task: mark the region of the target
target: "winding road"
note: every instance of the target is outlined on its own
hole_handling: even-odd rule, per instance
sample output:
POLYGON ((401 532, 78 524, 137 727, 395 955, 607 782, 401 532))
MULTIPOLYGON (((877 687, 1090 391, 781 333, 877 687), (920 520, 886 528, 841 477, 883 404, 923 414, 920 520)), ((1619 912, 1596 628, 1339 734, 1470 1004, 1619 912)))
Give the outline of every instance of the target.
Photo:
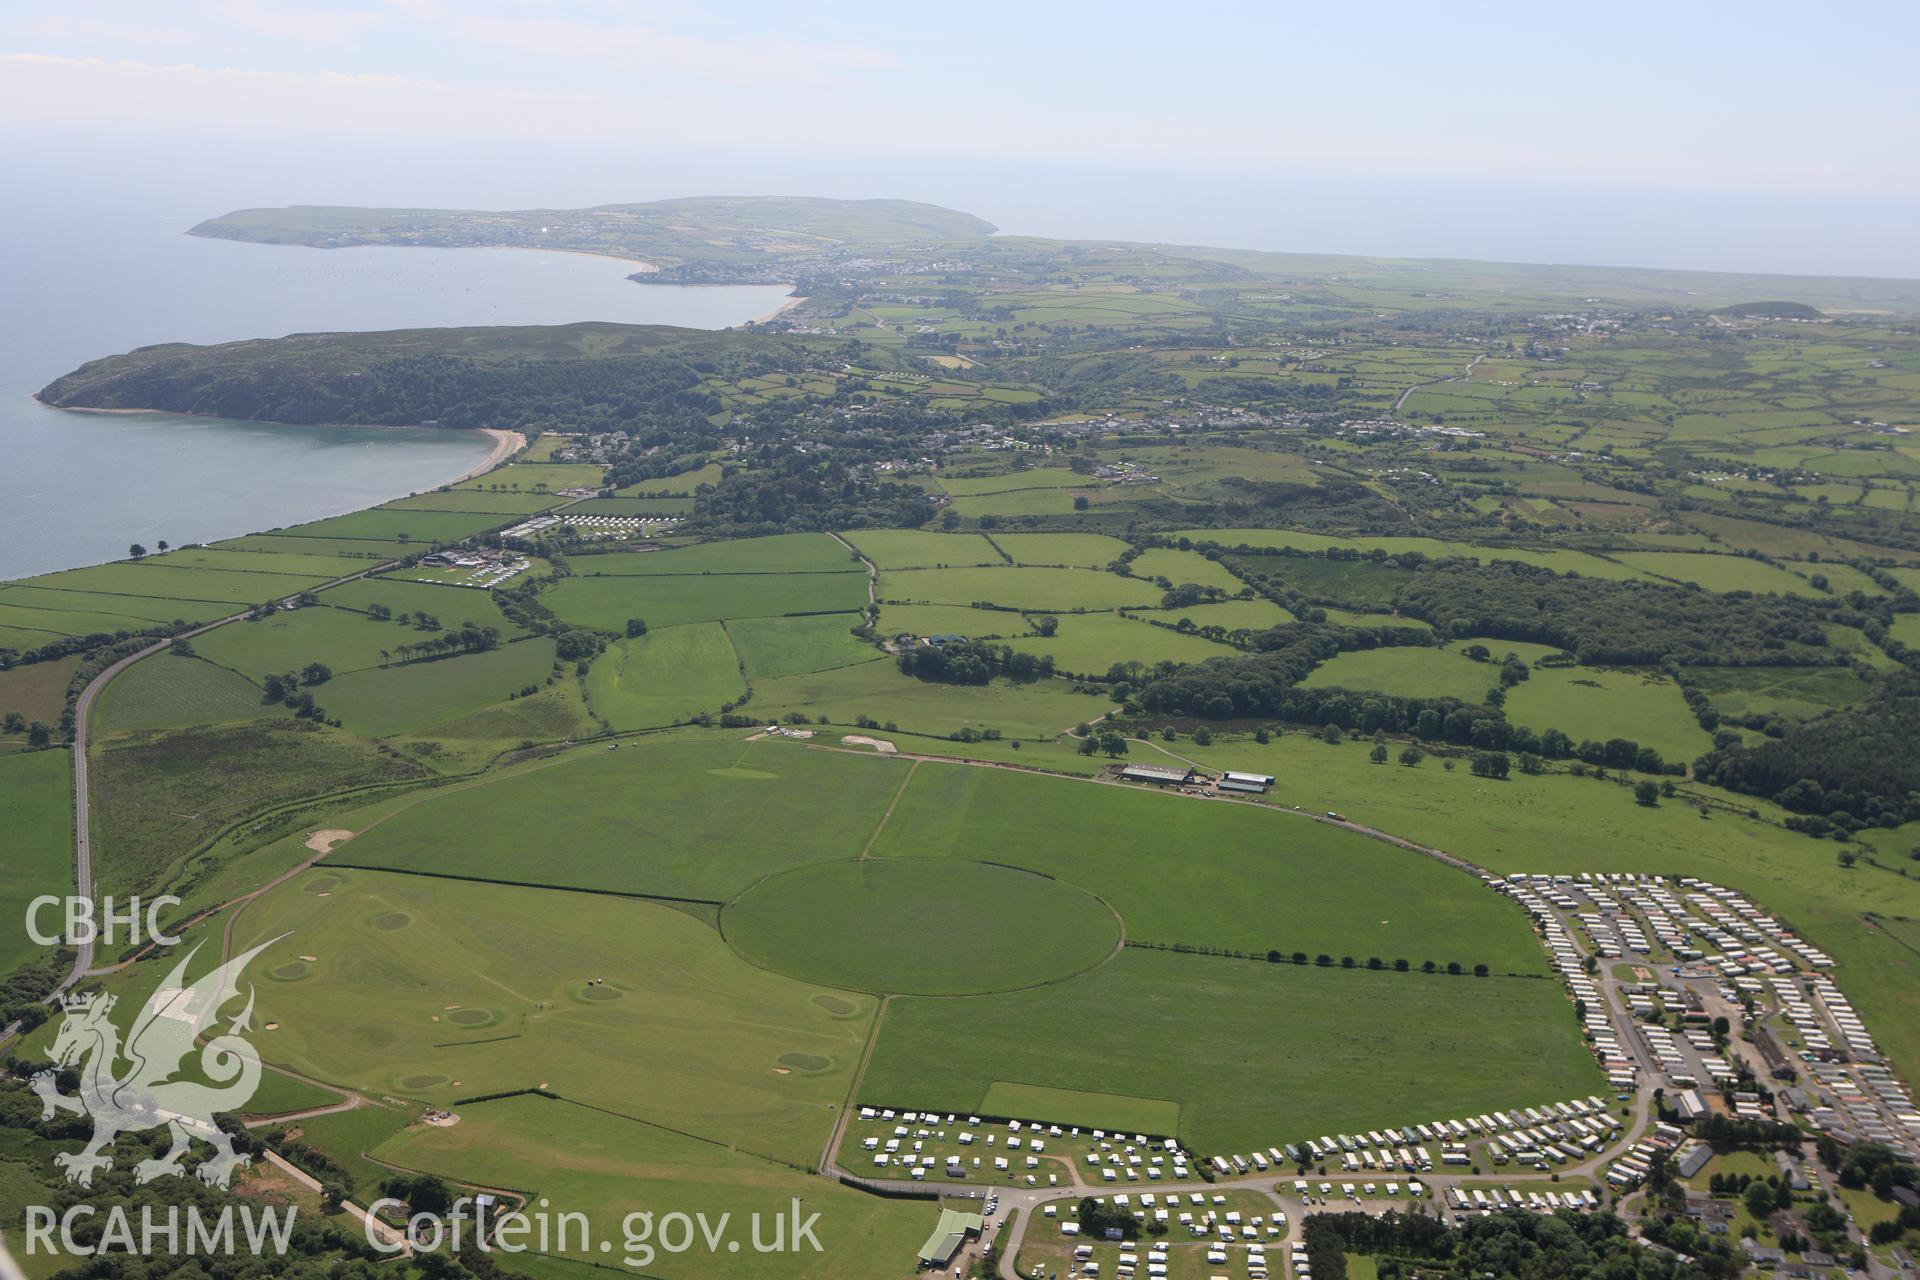
POLYGON ((1472 369, 1485 359, 1485 354, 1477 355, 1464 368, 1461 374, 1421 382, 1410 385, 1399 397, 1394 404, 1392 412, 1398 414, 1412 394, 1424 388, 1462 380, 1471 376, 1472 369))
MULTIPOLYGON (((160 641, 125 656, 104 669, 84 687, 75 702, 71 753, 74 790, 75 856, 75 888, 77 896, 91 899, 94 895, 91 841, 88 724, 93 703, 110 682, 134 663, 170 648, 177 639, 188 639, 248 617, 249 610, 229 615, 160 641)), ((75 959, 68 974, 46 998, 47 1004, 56 1002, 93 971, 94 944, 90 941, 75 944, 75 959)), ((387 562, 328 582, 311 590, 325 590, 363 578, 392 564, 387 562)), ((0 1044, 4 1044, 17 1030, 17 1024, 0 1031, 0 1044)), ((296 594, 278 602, 284 606, 299 598, 296 594)))

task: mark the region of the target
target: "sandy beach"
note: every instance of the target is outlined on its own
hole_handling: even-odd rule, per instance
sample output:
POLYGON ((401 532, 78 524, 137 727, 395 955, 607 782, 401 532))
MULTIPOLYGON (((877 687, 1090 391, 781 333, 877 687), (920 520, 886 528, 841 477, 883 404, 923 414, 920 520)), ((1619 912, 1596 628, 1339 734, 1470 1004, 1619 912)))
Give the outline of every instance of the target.
POLYGON ((595 258, 601 260, 621 263, 631 266, 635 274, 656 273, 660 270, 656 264, 615 254, 603 253, 594 250, 558 248, 536 245, 514 246, 483 246, 472 247, 487 248, 503 248, 525 251, 568 254, 595 258))
POLYGON ((446 483, 457 484, 493 470, 514 454, 526 447, 528 442, 524 434, 517 431, 493 428, 477 429, 494 439, 494 447, 483 461, 446 483))
POLYGON ((778 306, 767 313, 744 322, 746 324, 760 324, 770 322, 785 312, 807 301, 805 296, 793 296, 786 299, 778 306))

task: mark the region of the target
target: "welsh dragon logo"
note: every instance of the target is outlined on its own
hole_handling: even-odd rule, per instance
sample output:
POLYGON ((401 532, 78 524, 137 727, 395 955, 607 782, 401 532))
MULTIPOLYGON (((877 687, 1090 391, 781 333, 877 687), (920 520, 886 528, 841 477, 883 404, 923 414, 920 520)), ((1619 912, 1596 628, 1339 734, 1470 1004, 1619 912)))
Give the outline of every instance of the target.
POLYGON ((140 1161, 133 1170, 139 1184, 183 1172, 181 1161, 197 1138, 215 1150, 196 1170, 201 1181, 224 1188, 251 1158, 234 1152, 231 1136, 214 1124, 214 1114, 241 1108, 254 1094, 262 1074, 258 1053, 241 1035, 249 1030, 255 997, 249 985, 245 1007, 220 1034, 216 1025, 221 1008, 239 995, 238 979, 245 966, 278 937, 232 959, 186 986, 185 976, 198 944, 178 963, 141 1010, 124 1044, 110 1018, 117 999, 90 994, 69 998, 50 1053, 58 1068, 80 1068, 80 1083, 76 1096, 60 1094, 53 1070, 37 1074, 31 1084, 43 1103, 42 1119, 51 1119, 58 1110, 91 1117, 95 1129, 84 1151, 54 1157, 70 1182, 89 1187, 95 1170, 112 1166, 111 1147, 120 1134, 167 1127, 172 1146, 163 1156, 140 1161), (211 1031, 199 1049, 199 1074, 214 1084, 177 1078, 205 1032, 211 1031), (123 1060, 130 1069, 115 1075, 123 1060))

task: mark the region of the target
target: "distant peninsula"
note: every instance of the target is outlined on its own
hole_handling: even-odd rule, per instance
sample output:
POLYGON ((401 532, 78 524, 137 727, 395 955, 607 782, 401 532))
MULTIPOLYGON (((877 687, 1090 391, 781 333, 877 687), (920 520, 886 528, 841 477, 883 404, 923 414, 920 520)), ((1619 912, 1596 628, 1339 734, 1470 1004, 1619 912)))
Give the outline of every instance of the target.
POLYGON ((982 240, 997 228, 973 215, 932 205, 893 199, 847 200, 800 197, 698 197, 570 210, 546 209, 506 211, 298 206, 239 210, 196 224, 188 234, 247 242, 329 248, 377 245, 429 247, 514 247, 588 253, 647 263, 650 283, 788 284, 821 266, 878 247, 982 240))
POLYGON ((808 310, 830 315, 842 301, 926 308, 967 295, 961 310, 996 320, 995 295, 1023 287, 1137 289, 1180 295, 1228 317, 1285 308, 1297 322, 1340 324, 1388 313, 1440 313, 1469 310, 1525 315, 1597 305, 1703 311, 1766 297, 1838 311, 1920 313, 1920 281, 1845 277, 1806 277, 1556 264, 1526 264, 1299 253, 1000 234, 993 224, 970 213, 906 200, 707 196, 576 209, 478 210, 307 205, 239 210, 200 222, 189 234, 254 243, 333 248, 363 246, 506 247, 589 253, 646 265, 629 277, 647 284, 784 284, 809 300, 808 310))

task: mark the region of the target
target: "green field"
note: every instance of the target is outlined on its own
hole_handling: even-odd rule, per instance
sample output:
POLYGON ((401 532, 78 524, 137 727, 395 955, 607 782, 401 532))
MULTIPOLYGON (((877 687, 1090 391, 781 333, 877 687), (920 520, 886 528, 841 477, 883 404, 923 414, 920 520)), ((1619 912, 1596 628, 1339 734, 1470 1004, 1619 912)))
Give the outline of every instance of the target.
POLYGON ((1005 564, 1006 559, 985 536, 972 533, 940 533, 927 531, 894 529, 863 529, 844 532, 842 536, 872 561, 878 569, 906 569, 1005 564))
POLYGON ((1106 697, 1073 693, 1062 680, 1040 680, 1025 684, 1000 679, 984 686, 965 686, 923 681, 902 674, 893 660, 881 659, 828 671, 756 681, 752 712, 771 720, 794 714, 828 718, 834 724, 851 725, 862 715, 880 724, 896 724, 905 730, 942 736, 965 729, 998 731, 1007 738, 1051 738, 1077 724, 1107 713, 1114 704, 1106 697))
POLYGON ((314 692, 330 715, 338 718, 350 729, 375 738, 428 729, 505 700, 522 689, 542 683, 554 665, 554 642, 541 636, 507 644, 490 651, 410 662, 389 667, 365 669, 333 678, 314 692))
POLYGON ((1103 568, 1119 558, 1129 549, 1129 545, 1119 539, 1103 535, 1074 533, 994 533, 990 538, 1016 565, 1103 568))
MULTIPOLYGON (((1555 773, 1496 782, 1473 777, 1464 767, 1447 772, 1431 757, 1416 768, 1371 765, 1356 744, 1333 747, 1292 732, 1263 747, 1245 739, 1190 750, 1207 767, 1255 770, 1279 776, 1272 800, 1314 812, 1335 808, 1352 819, 1468 858, 1495 872, 1638 871, 1672 876, 1693 874, 1744 892, 1841 961, 1840 981, 1882 1045, 1907 1072, 1920 1067, 1920 961, 1903 941, 1863 921, 1863 914, 1920 916, 1920 884, 1891 872, 1837 869, 1833 846, 1782 829, 1782 811, 1764 802, 1690 784, 1685 790, 1722 803, 1706 818, 1680 799, 1639 806, 1626 784, 1555 773), (1749 807, 1768 821, 1744 819, 1749 807)), ((1880 848, 1903 857, 1920 832, 1893 833, 1880 848)))
POLYGON ((551 492, 566 488, 600 486, 605 474, 604 468, 590 463, 547 463, 516 460, 508 465, 461 482, 453 487, 455 492, 468 491, 534 491, 551 492))
POLYGON ((594 661, 587 678, 587 697, 594 712, 616 730, 633 730, 683 722, 700 713, 718 713, 722 704, 736 702, 747 690, 739 669, 741 661, 721 623, 707 622, 651 630, 641 638, 617 640, 594 661))
MULTIPOLYGON (((1314 668, 1301 683, 1308 687, 1334 687, 1404 696, 1453 697, 1473 705, 1483 702, 1488 690, 1499 685, 1498 662, 1474 662, 1456 650, 1421 647, 1396 647, 1346 652, 1314 668)), ((1495 644, 1488 645, 1497 654, 1503 652, 1495 644)))
POLYGON ((1687 674, 1708 696, 1714 707, 1725 716, 1737 717, 1755 713, 1776 714, 1802 718, 1814 716, 1833 708, 1854 705, 1865 696, 1869 685, 1850 667, 1774 667, 1696 668, 1687 674))
MULTIPOLYGON (((58 575, 0 588, 0 610, 8 616, 26 617, 35 610, 53 614, 102 614, 133 620, 129 629, 137 629, 141 623, 170 623, 178 619, 194 622, 212 620, 234 612, 233 606, 220 602, 175 600, 67 589, 59 585, 64 579, 58 575)), ((36 625, 29 617, 22 625, 36 625)))
MULTIPOLYGON (((1712 747, 1711 737, 1698 723, 1673 682, 1659 673, 1583 667, 1532 667, 1529 679, 1508 690, 1504 713, 1509 722, 1542 732, 1556 728, 1577 741, 1625 738, 1656 748, 1669 761, 1688 761, 1712 747)), ((1403 696, 1454 697, 1473 705, 1484 701, 1488 690, 1499 685, 1498 659, 1511 650, 1529 662, 1548 650, 1544 646, 1484 640, 1495 661, 1473 662, 1458 648, 1399 647, 1347 652, 1316 667, 1302 683, 1310 687, 1337 687, 1403 696)))
POLYGON ((311 1117, 300 1122, 301 1141, 311 1144, 341 1165, 347 1172, 355 1201, 363 1206, 380 1197, 382 1184, 393 1175, 391 1168, 375 1163, 367 1156, 417 1121, 421 1107, 403 1106, 381 1100, 376 1104, 327 1115, 311 1117))
POLYGON ((672 476, 648 480, 620 488, 616 492, 622 496, 637 495, 674 495, 691 494, 702 485, 717 484, 722 477, 722 466, 717 463, 709 463, 695 470, 672 476))
POLYGON ((874 1002, 768 973, 738 958, 710 925, 671 907, 621 898, 333 868, 323 863, 249 907, 236 930, 236 947, 287 934, 256 961, 261 1021, 280 1024, 260 1037, 264 1055, 315 1078, 446 1106, 459 1098, 536 1087, 784 1160, 806 1163, 818 1155, 866 1038, 874 1002), (779 1072, 784 1056, 808 1065, 779 1072))
POLYGON ((485 514, 498 516, 527 515, 542 512, 570 500, 562 497, 543 494, 516 492, 491 493, 475 489, 462 488, 449 491, 428 492, 385 504, 384 511, 437 511, 485 514))
POLYGON ((34 580, 35 585, 63 590, 147 598, 151 601, 190 601, 242 605, 290 596, 321 583, 326 578, 315 574, 290 574, 168 567, 160 564, 121 562, 72 570, 34 580))
POLYGON ((347 862, 390 869, 646 895, 726 901, 766 874, 796 866, 851 857, 861 851, 903 774, 885 761, 848 754, 813 752, 782 742, 745 742, 737 735, 693 731, 574 751, 530 771, 512 772, 423 800, 351 842, 341 855, 347 862), (756 813, 780 814, 779 830, 771 833, 751 817, 756 813))
POLYGON ((82 659, 74 656, 18 665, 0 672, 0 713, 17 712, 29 722, 37 720, 52 725, 57 724, 64 709, 69 684, 82 659))
POLYGON ((750 679, 757 680, 834 669, 871 660, 877 654, 873 645, 851 634, 852 628, 863 623, 863 614, 827 614, 807 617, 742 619, 727 624, 727 631, 750 679))
POLYGON ((1006 642, 1016 651, 1054 658, 1058 671, 1102 678, 1114 664, 1136 662, 1148 667, 1163 660, 1178 663, 1196 662, 1212 657, 1232 657, 1237 652, 1225 645, 1194 635, 1113 614, 1059 616, 1056 634, 1052 637, 1020 636, 1006 642))
POLYGON ((1048 877, 987 862, 873 859, 813 865, 763 880, 727 907, 720 922, 730 946, 759 966, 807 981, 851 990, 928 995, 977 994, 1054 982, 1107 960, 1121 940, 1118 919, 1097 897, 1048 877), (948 940, 964 940, 966 955, 957 958, 948 940))
POLYGON ((1102 571, 1085 569, 1004 567, 885 571, 879 575, 876 590, 882 601, 968 605, 979 601, 1029 611, 1103 610, 1131 606, 1157 605, 1162 593, 1156 586, 1102 571))
POLYGON ((1083 1124, 1099 1113, 1106 1128, 1143 1123, 1136 1098, 1161 1099, 1179 1106, 1178 1137, 1201 1154, 1257 1148, 1319 1135, 1558 1100, 1595 1091, 1601 1080, 1557 983, 1344 971, 1128 949, 1112 962, 1075 979, 991 997, 893 1000, 859 1092, 862 1103, 966 1112, 981 1110, 1000 1081, 1123 1096, 1109 1114, 1091 1101, 1074 1109, 1083 1124), (1263 1045, 1264 1052, 1222 1052, 1222 1046, 1263 1045))
POLYGON ((1196 552, 1157 548, 1145 551, 1131 562, 1130 569, 1135 576, 1150 580, 1165 578, 1171 585, 1194 584, 1206 587, 1217 587, 1231 595, 1240 592, 1246 585, 1223 566, 1196 552))
POLYGON ((693 498, 667 497, 613 497, 588 499, 573 503, 563 513, 569 517, 586 515, 605 516, 682 516, 691 514, 694 509, 693 498))
POLYGON ((504 615, 488 591, 405 580, 392 576, 381 576, 344 583, 325 592, 320 598, 327 606, 365 613, 371 605, 385 606, 394 615, 427 613, 447 627, 456 628, 469 621, 481 626, 495 626, 506 636, 523 635, 523 630, 504 615))
POLYGON ((1668 761, 1689 762, 1712 747, 1712 736, 1700 726, 1673 681, 1658 673, 1606 668, 1562 667, 1534 669, 1531 678, 1508 691, 1506 709, 1509 720, 1541 731, 1556 727, 1577 740, 1625 738, 1656 749, 1668 761))
POLYGON ((269 531, 282 537, 341 539, 370 539, 408 544, 421 544, 457 540, 485 530, 513 523, 511 516, 455 512, 413 511, 390 508, 376 508, 306 524, 269 531))
POLYGON ((376 621, 361 613, 328 607, 308 607, 232 623, 193 639, 194 648, 203 658, 258 681, 270 673, 298 672, 311 662, 319 661, 339 675, 371 667, 400 658, 399 647, 435 639, 438 634, 393 621, 376 621))
POLYGON ((871 851, 876 857, 990 858, 1046 874, 1098 894, 1122 914, 1130 942, 1210 946, 1263 955, 1273 949, 1388 961, 1486 963, 1494 973, 1545 974, 1545 956, 1521 914, 1461 871, 1350 832, 1250 805, 1195 801, 1180 796, 993 769, 926 763, 919 767, 871 851))
POLYGON ((955 497, 948 509, 966 520, 985 516, 1066 516, 1075 513, 1075 494, 1066 490, 1048 487, 1034 487, 1005 492, 955 497))
POLYGON ((939 483, 945 491, 955 496, 994 494, 1032 490, 1083 487, 1089 483, 1089 478, 1066 468, 1044 468, 981 476, 940 476, 939 483))
POLYGON ((1649 575, 1642 567, 1621 561, 1632 557, 1602 556, 1575 550, 1500 546, 1418 537, 1328 535, 1292 530, 1238 528, 1214 530, 1189 530, 1179 534, 1197 543, 1214 542, 1229 550, 1241 546, 1271 549, 1292 549, 1315 552, 1336 548, 1382 551, 1392 556, 1415 552, 1428 558, 1471 557, 1485 564, 1509 560, 1548 568, 1558 573, 1610 580, 1645 580, 1649 575))
POLYGON ((918 605, 892 604, 881 607, 879 629, 882 635, 910 634, 916 636, 946 635, 1010 637, 1029 630, 1025 616, 1015 611, 974 609, 964 605, 918 605))
POLYGON ((669 1280, 777 1280, 794 1275, 794 1254, 709 1250, 702 1241, 685 1253, 623 1254, 619 1228, 631 1212, 706 1214, 710 1223, 727 1216, 735 1239, 751 1240, 751 1216, 761 1215, 764 1239, 772 1240, 772 1219, 791 1214, 790 1203, 798 1198, 803 1219, 817 1212, 818 1255, 805 1248, 806 1274, 816 1280, 888 1280, 908 1272, 917 1249, 937 1220, 937 1207, 928 1201, 876 1197, 630 1118, 620 1107, 603 1110, 530 1096, 465 1107, 461 1124, 448 1130, 413 1126, 376 1150, 383 1161, 495 1186, 538 1187, 555 1209, 583 1213, 603 1233, 612 1227, 613 1252, 570 1250, 578 1265, 552 1264, 533 1254, 508 1255, 502 1264, 511 1271, 537 1271, 542 1280, 595 1276, 607 1260, 632 1256, 637 1273, 669 1280))
POLYGON ((348 787, 413 780, 426 772, 415 764, 380 753, 372 745, 344 731, 285 717, 169 730, 136 730, 93 739, 91 768, 95 874, 103 892, 146 891, 167 880, 186 857, 230 823, 272 805, 348 787))
POLYGON ((1615 557, 1625 564, 1677 582, 1692 583, 1716 592, 1741 591, 1817 596, 1822 594, 1804 580, 1786 570, 1741 556, 1683 552, 1627 552, 1615 557))
POLYGON ((623 632, 627 618, 640 617, 651 627, 666 627, 691 622, 859 610, 867 601, 867 576, 861 572, 835 573, 767 574, 740 573, 684 576, 649 575, 566 578, 541 593, 541 600, 565 621, 615 634, 623 632))
POLYGON ((162 652, 133 665, 114 678, 100 696, 93 710, 94 726, 102 732, 142 729, 187 727, 284 714, 283 710, 265 705, 261 688, 239 673, 206 660, 162 652))
POLYGON ((705 543, 670 550, 632 553, 622 552, 574 556, 573 571, 584 578, 605 575, 826 573, 852 571, 858 568, 848 550, 826 534, 806 533, 705 543))
POLYGON ((352 573, 380 562, 399 558, 407 553, 408 547, 397 541, 374 538, 329 538, 321 536, 306 537, 268 534, 255 534, 211 544, 217 549, 292 553, 304 556, 326 555, 347 563, 336 566, 336 572, 352 573))
POLYGON ((1164 1100, 1065 1089, 995 1080, 989 1087, 980 1108, 987 1116, 1016 1118, 1047 1117, 1047 1122, 1083 1128, 1098 1128, 1110 1125, 1122 1131, 1153 1136, 1171 1136, 1178 1132, 1179 1104, 1164 1100))
MULTIPOLYGON (((74 877, 73 790, 69 753, 57 750, 0 753, 0 830, 5 832, 6 857, 0 859, 0 945, 0 978, 45 950, 30 940, 25 927, 28 902, 41 895, 70 893, 74 877)), ((53 912, 43 919, 42 928, 56 929, 53 912)))
POLYGON ((1230 600, 1216 603, 1193 605, 1171 610, 1144 613, 1139 616, 1157 618, 1177 624, 1180 620, 1188 620, 1197 628, 1220 627, 1229 633, 1239 630, 1261 631, 1294 620, 1287 610, 1266 600, 1230 600))
MULTIPOLYGON (((10 638, 5 646, 25 652, 70 636, 81 637, 103 634, 110 637, 118 633, 150 630, 160 625, 151 620, 125 615, 90 612, 68 612, 0 604, 0 626, 5 628, 10 638)), ((224 613, 232 606, 216 606, 224 613)))
POLYGON ((285 574, 327 580, 357 571, 357 567, 328 552, 302 552, 298 550, 256 550, 213 548, 183 548, 160 555, 151 555, 141 562, 144 567, 191 568, 285 574))

